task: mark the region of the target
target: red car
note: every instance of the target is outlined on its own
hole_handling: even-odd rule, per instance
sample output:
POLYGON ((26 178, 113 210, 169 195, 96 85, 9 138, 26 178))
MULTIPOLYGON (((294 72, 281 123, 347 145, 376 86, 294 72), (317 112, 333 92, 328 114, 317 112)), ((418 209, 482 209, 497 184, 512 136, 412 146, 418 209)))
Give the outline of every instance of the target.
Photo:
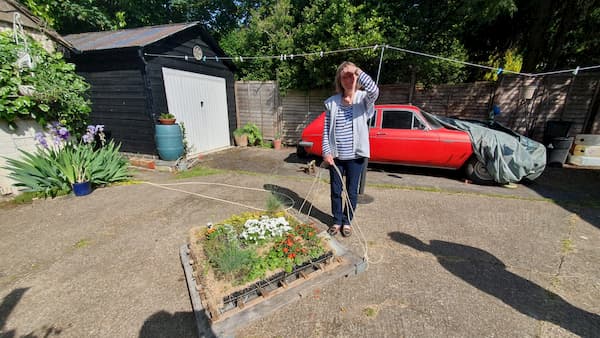
MULTIPOLYGON (((474 154, 468 132, 445 128, 431 115, 412 105, 375 105, 376 115, 369 121, 370 155, 369 163, 386 163, 416 166, 456 169, 464 168, 468 177, 476 183, 489 183, 493 181, 483 163, 479 162, 474 154)), ((325 114, 324 112, 304 129, 298 147, 298 156, 310 154, 322 157, 322 137, 325 114)))

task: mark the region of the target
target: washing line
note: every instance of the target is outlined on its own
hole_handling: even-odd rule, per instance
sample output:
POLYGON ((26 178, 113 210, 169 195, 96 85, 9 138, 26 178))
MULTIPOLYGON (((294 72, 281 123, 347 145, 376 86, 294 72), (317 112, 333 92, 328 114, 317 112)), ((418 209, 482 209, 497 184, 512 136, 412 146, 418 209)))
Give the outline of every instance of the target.
POLYGON ((380 61, 379 64, 378 77, 381 70, 381 66, 383 59, 384 50, 388 49, 435 59, 446 61, 489 70, 499 73, 507 73, 529 77, 537 77, 541 76, 565 73, 573 73, 573 75, 577 75, 579 71, 599 69, 600 65, 581 67, 570 69, 539 73, 524 73, 507 70, 500 67, 493 67, 474 63, 431 54, 388 45, 373 45, 369 46, 341 49, 328 51, 306 52, 295 54, 264 55, 262 56, 245 56, 223 57, 214 56, 210 57, 204 56, 197 58, 187 55, 174 55, 164 54, 144 53, 144 56, 156 57, 175 58, 184 59, 187 61, 193 60, 205 62, 212 60, 214 61, 225 60, 244 62, 244 60, 277 59, 281 61, 292 60, 299 57, 317 56, 322 57, 326 55, 370 49, 374 51, 381 47, 380 61))

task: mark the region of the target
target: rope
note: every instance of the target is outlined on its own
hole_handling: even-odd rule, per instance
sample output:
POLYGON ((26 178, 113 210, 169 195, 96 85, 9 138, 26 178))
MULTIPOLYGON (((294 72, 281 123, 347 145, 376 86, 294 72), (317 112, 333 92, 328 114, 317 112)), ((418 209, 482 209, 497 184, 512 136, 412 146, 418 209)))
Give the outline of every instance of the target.
MULTIPOLYGON (((160 184, 144 181, 141 183, 167 190, 179 192, 224 203, 232 204, 238 206, 258 211, 267 211, 267 210, 244 204, 184 190, 170 187, 180 185, 211 185, 248 190, 253 191, 268 192, 284 196, 291 201, 290 206, 283 210, 287 212, 294 207, 294 199, 288 195, 281 192, 258 188, 245 187, 221 183, 203 182, 185 182, 160 184)), ((367 241, 359 225, 355 222, 350 221, 350 227, 357 229, 359 243, 363 248, 363 256, 364 260, 367 265, 365 270, 368 269, 369 263, 367 241)), ((314 189, 315 185, 321 178, 322 171, 319 169, 298 211, 299 214, 302 215, 302 210, 314 189)), ((345 198, 345 201, 347 205, 348 219, 350 219, 350 211, 354 216, 354 209, 351 204, 347 190, 344 184, 342 184, 342 194, 345 198)), ((306 217, 310 218, 313 204, 311 202, 306 217)), ((343 178, 337 166, 333 165, 341 181, 343 178)))
POLYGON ((225 184, 220 183, 200 182, 186 182, 167 184, 157 184, 149 182, 144 181, 142 183, 168 190, 180 192, 195 196, 213 200, 220 202, 227 203, 251 209, 259 211, 267 211, 267 210, 240 203, 235 202, 214 197, 179 189, 168 187, 175 185, 192 185, 196 184, 207 185, 213 185, 250 190, 255 191, 268 192, 278 194, 287 197, 291 202, 291 206, 283 210, 287 211, 292 208, 293 208, 294 202, 293 198, 283 193, 264 189, 244 187, 225 184))

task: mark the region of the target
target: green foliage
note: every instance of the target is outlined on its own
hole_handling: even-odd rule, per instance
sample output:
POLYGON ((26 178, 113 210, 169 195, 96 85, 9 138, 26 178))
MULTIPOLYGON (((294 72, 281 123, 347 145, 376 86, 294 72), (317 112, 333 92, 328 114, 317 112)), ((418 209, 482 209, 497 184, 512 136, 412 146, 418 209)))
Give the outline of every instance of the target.
MULTIPOLYGON (((55 0, 22 0, 30 9, 62 34, 136 27, 177 22, 199 21, 206 26, 228 55, 237 56, 287 55, 384 44, 465 61, 488 63, 490 56, 505 55, 510 49, 523 56, 523 70, 530 72, 596 64, 600 62, 597 28, 600 24, 600 7, 597 0, 581 0, 574 2, 537 0, 527 1, 506 0, 426 1, 391 0, 358 2, 354 1, 296 0, 269 1, 257 0, 151 0, 147 1, 55 0)), ((245 80, 277 80, 281 90, 331 87, 336 66, 345 59, 354 61, 370 75, 377 75, 380 51, 362 50, 308 58, 298 57, 284 60, 270 59, 236 61, 236 76, 245 80)), ((481 79, 486 72, 440 60, 433 62, 428 58, 387 49, 384 55, 380 83, 409 82, 413 73, 419 82, 430 84, 481 79)))
POLYGON ((51 196, 54 197, 61 191, 70 191, 71 188, 64 175, 56 164, 60 156, 59 151, 52 148, 48 149, 38 148, 36 152, 32 153, 21 150, 22 158, 21 160, 10 158, 6 158, 7 166, 4 168, 10 171, 8 177, 12 178, 15 182, 15 186, 25 188, 24 192, 39 192, 45 197, 51 196))
MULTIPOLYGON (((491 56, 488 65, 495 68, 502 68, 509 71, 520 72, 522 65, 523 60, 521 55, 516 54, 515 50, 507 50, 504 55, 500 56, 497 55, 491 56)), ((484 75, 484 79, 490 81, 495 81, 498 79, 498 75, 496 71, 489 71, 484 75)))
POLYGON ((128 169, 129 162, 119 153, 120 145, 115 143, 111 140, 105 145, 94 150, 91 156, 91 160, 88 164, 86 171, 90 181, 92 184, 97 185, 106 184, 128 180, 130 176, 128 169))
MULTIPOLYGON (((244 56, 294 54, 368 45, 380 44, 384 41, 378 28, 382 21, 364 5, 355 6, 346 0, 338 2, 319 1, 301 2, 283 0, 251 10, 249 23, 233 31, 220 40, 220 44, 227 54, 244 56)), ((292 88, 313 88, 317 86, 330 86, 333 82, 333 73, 337 64, 348 58, 355 60, 363 67, 372 71, 376 70, 377 65, 374 61, 378 53, 370 50, 355 52, 344 55, 327 55, 322 58, 318 57, 305 58, 301 57, 289 58, 284 61, 277 59, 246 60, 237 62, 238 76, 245 80, 277 80, 282 91, 292 88)))
POLYGON ((169 113, 161 113, 159 117, 161 119, 173 119, 176 117, 173 114, 169 113))
POLYGON ((46 196, 55 196, 64 191, 70 191, 73 183, 89 180, 92 184, 97 185, 127 180, 130 176, 127 168, 129 163, 119 154, 119 147, 111 140, 106 146, 95 149, 89 144, 67 143, 63 148, 39 148, 33 153, 21 150, 22 159, 6 158, 7 164, 5 168, 11 172, 7 175, 16 182, 15 186, 25 188, 25 191, 38 192, 46 196))
POLYGON ((181 132, 182 138, 183 152, 181 156, 182 160, 187 160, 187 156, 190 150, 189 141, 188 143, 187 136, 187 131, 184 122, 180 122, 179 124, 181 132))
POLYGON ((236 136, 247 135, 249 145, 262 145, 263 141, 263 137, 261 132, 259 128, 253 123, 247 123, 242 127, 234 130, 233 135, 236 136))
POLYGON ((291 227, 281 235, 265 235, 263 239, 257 241, 253 240, 244 240, 245 237, 240 235, 244 229, 244 224, 249 220, 265 220, 260 216, 266 216, 273 218, 284 216, 284 212, 267 213, 245 213, 234 216, 218 224, 212 226, 207 231, 206 239, 203 243, 203 249, 211 264, 221 277, 235 284, 242 284, 265 276, 267 272, 281 269, 292 271, 293 267, 320 256, 326 251, 317 235, 317 231, 312 225, 300 224, 292 219, 285 217, 291 227))
MULTIPOLYGON (((117 3, 110 1, 88 0, 22 0, 23 3, 36 15, 42 18, 52 27, 61 34, 79 33, 84 32, 111 30, 125 27, 125 6, 130 3, 136 3, 133 1, 128 1, 117 3)), ((138 7, 148 6, 146 1, 142 4, 138 4, 138 7)))
POLYGON ((216 169, 199 166, 195 166, 189 170, 184 171, 176 173, 176 178, 179 179, 183 179, 202 176, 207 176, 221 173, 223 171, 216 169))
POLYGON ((23 119, 34 118, 40 125, 44 126, 50 121, 59 121, 76 135, 81 135, 84 131, 91 108, 86 95, 89 86, 82 77, 76 74, 74 70, 74 65, 65 63, 60 53, 49 54, 36 42, 28 36, 29 53, 34 63, 34 68, 19 68, 16 63, 18 56, 24 52, 21 45, 16 45, 10 34, 3 31, 0 35, 0 119, 5 120, 12 129, 16 127, 15 120, 19 118, 23 119))
POLYGON ((234 135, 238 136, 241 135, 246 134, 248 138, 248 144, 251 145, 262 145, 263 139, 262 133, 261 132, 259 128, 253 123, 247 123, 241 128, 239 128, 234 131, 234 135))
POLYGON ((209 233, 204 248, 207 258, 216 271, 222 277, 231 280, 244 280, 244 276, 248 274, 255 259, 255 255, 253 251, 249 249, 242 249, 235 230, 231 225, 225 224, 215 228, 215 231, 209 233))
POLYGON ((280 211, 283 209, 283 203, 280 199, 278 195, 274 193, 271 193, 267 199, 266 204, 266 210, 271 213, 275 212, 280 211))

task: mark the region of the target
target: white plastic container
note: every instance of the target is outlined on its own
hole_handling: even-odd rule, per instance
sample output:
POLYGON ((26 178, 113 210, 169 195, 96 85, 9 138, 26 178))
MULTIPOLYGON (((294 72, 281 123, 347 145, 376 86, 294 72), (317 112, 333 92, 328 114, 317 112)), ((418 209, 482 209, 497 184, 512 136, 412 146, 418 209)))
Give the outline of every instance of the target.
POLYGON ((573 149, 572 154, 578 156, 599 157, 600 157, 600 146, 591 146, 576 144, 573 149))
POLYGON ((577 145, 596 146, 600 146, 600 135, 594 134, 580 134, 576 135, 574 143, 577 145))
POLYGON ((569 153, 568 159, 568 163, 580 166, 596 166, 600 167, 600 157, 592 157, 584 156, 570 155, 569 153))

